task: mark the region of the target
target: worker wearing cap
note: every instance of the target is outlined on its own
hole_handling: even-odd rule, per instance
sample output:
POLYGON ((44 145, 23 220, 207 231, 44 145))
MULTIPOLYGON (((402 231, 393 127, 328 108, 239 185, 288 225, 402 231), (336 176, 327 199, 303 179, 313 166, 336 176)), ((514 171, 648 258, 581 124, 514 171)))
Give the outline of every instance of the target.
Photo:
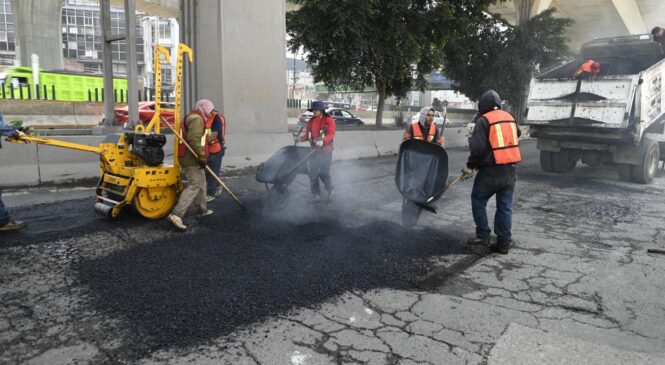
POLYGON ((665 29, 662 28, 657 26, 658 27, 654 27, 651 31, 651 33, 655 42, 659 42, 661 45, 662 51, 665 57, 665 29))
POLYGON ((435 110, 431 107, 423 107, 419 114, 419 120, 410 124, 404 134, 403 139, 417 139, 442 145, 444 144, 444 139, 442 135, 442 131, 434 124, 435 110))
POLYGON ((206 198, 206 177, 207 155, 205 151, 206 145, 206 127, 205 122, 213 112, 214 106, 212 102, 206 99, 198 100, 195 107, 181 122, 181 131, 182 137, 197 154, 192 154, 182 142, 179 146, 178 153, 181 169, 181 175, 188 183, 180 195, 179 200, 172 212, 167 218, 176 228, 186 231, 187 227, 182 220, 190 205, 194 202, 198 217, 203 217, 212 214, 212 210, 207 209, 206 198))
MULTIPOLYGON (((1 198, 2 191, 0 189, 0 232, 6 232, 18 230, 26 226, 26 223, 22 221, 10 219, 10 216, 1 198)), ((21 132, 17 131, 16 129, 9 125, 5 124, 4 120, 0 114, 0 136, 11 137, 17 137, 21 132)), ((0 143, 0 149, 2 146, 1 141, 0 143)))
POLYGON ((507 254, 512 243, 511 227, 512 223, 512 206, 513 196, 516 180, 516 164, 521 161, 521 157, 518 139, 521 133, 513 116, 501 109, 501 100, 499 94, 490 89, 481 96, 478 105, 479 115, 476 119, 472 135, 469 139, 470 154, 466 166, 462 171, 462 177, 467 180, 478 170, 471 195, 472 211, 476 229, 476 237, 469 240, 469 244, 490 245, 491 231, 489 227, 486 207, 489 199, 496 195, 496 211, 494 221, 494 231, 497 236, 497 243, 489 247, 500 254, 507 254))
POLYGON ((331 180, 330 171, 334 146, 333 144, 336 128, 335 120, 326 113, 324 103, 320 101, 314 101, 309 111, 313 112, 313 116, 307 123, 304 134, 300 136, 295 136, 296 141, 309 141, 310 145, 314 152, 308 162, 308 170, 310 181, 311 192, 313 195, 312 201, 316 202, 320 201, 321 194, 319 180, 322 181, 328 193, 328 200, 330 201, 334 194, 334 188, 331 180))

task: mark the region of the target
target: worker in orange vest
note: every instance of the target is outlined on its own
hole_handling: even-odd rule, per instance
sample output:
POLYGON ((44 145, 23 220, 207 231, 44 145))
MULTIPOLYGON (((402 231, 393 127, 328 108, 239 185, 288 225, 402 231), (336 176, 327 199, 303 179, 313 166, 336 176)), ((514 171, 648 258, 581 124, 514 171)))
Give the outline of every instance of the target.
POLYGON ((336 130, 336 124, 333 118, 327 114, 325 106, 322 101, 314 101, 308 110, 313 113, 305 128, 305 133, 300 136, 294 135, 295 141, 305 142, 309 140, 313 153, 308 162, 308 172, 310 180, 310 187, 312 195, 312 202, 321 202, 321 194, 319 180, 322 181, 328 193, 328 201, 331 202, 334 195, 334 189, 330 173, 331 166, 334 147, 334 141, 336 130))
POLYGON ((585 78, 591 76, 595 76, 599 74, 601 70, 601 64, 593 60, 588 60, 579 67, 575 72, 573 76, 578 79, 581 78, 585 78))
MULTIPOLYGON (((206 121, 206 144, 207 164, 216 175, 219 175, 221 168, 222 159, 225 153, 226 145, 225 141, 226 133, 226 121, 224 116, 216 110, 214 109, 206 121)), ((209 202, 213 201, 218 193, 219 184, 218 181, 211 176, 206 175, 207 179, 207 196, 206 201, 209 202)))
POLYGON ((424 140, 428 142, 436 143, 440 145, 444 145, 444 138, 442 135, 442 131, 434 124, 435 110, 431 107, 423 107, 419 114, 419 121, 411 123, 404 133, 403 138, 404 140, 413 138, 414 139, 424 140))
POLYGON ((476 119, 472 135, 469 139, 470 156, 462 172, 463 179, 468 179, 478 170, 471 195, 472 211, 476 229, 476 237, 469 240, 469 244, 489 245, 491 240, 486 208, 488 200, 495 195, 497 208, 494 221, 494 231, 497 236, 497 243, 489 247, 500 254, 507 254, 512 243, 511 227, 512 223, 512 206, 513 196, 516 180, 516 164, 521 161, 521 156, 518 139, 521 133, 513 116, 507 112, 501 110, 501 100, 499 94, 493 90, 489 90, 482 95, 478 103, 479 115, 476 119))

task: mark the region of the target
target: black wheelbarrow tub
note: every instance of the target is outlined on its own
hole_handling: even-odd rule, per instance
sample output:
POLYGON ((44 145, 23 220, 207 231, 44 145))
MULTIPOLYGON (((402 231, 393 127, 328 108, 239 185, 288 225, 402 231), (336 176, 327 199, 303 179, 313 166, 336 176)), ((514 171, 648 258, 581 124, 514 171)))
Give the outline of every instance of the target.
POLYGON ((400 146, 395 179, 397 187, 403 197, 418 204, 425 205, 432 203, 440 198, 444 192, 446 187, 449 175, 448 166, 448 156, 446 150, 440 145, 419 140, 410 139, 404 141, 400 146))
POLYGON ((305 164, 312 151, 311 147, 285 146, 279 150, 260 166, 256 173, 256 180, 261 183, 278 184, 289 184, 295 177, 301 169, 306 169, 305 164))

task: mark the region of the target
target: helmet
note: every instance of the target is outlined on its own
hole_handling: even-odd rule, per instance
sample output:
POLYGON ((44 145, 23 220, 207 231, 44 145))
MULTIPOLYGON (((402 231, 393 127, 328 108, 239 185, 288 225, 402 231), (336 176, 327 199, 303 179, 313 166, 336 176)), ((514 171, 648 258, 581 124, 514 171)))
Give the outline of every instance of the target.
POLYGON ((312 101, 311 107, 307 110, 309 111, 318 110, 325 111, 326 108, 325 107, 324 103, 321 101, 314 101, 313 103, 312 101))

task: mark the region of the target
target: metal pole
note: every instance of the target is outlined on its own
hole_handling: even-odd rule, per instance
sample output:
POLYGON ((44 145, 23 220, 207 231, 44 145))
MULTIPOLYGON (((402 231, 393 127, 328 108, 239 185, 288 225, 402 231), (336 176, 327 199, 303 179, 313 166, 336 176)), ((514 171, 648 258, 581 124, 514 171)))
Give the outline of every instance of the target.
POLYGON ((106 126, 110 126, 115 123, 114 114, 113 81, 112 52, 112 42, 114 39, 111 32, 111 7, 110 0, 100 0, 103 49, 103 70, 104 82, 103 95, 105 115, 104 124, 106 126))
POLYGON ((138 101, 136 97, 138 90, 137 63, 136 30, 136 4, 135 0, 125 0, 126 31, 127 49, 127 98, 129 117, 129 121, 128 125, 132 130, 139 118, 138 107, 138 101), (134 97, 129 97, 130 95, 134 97))

